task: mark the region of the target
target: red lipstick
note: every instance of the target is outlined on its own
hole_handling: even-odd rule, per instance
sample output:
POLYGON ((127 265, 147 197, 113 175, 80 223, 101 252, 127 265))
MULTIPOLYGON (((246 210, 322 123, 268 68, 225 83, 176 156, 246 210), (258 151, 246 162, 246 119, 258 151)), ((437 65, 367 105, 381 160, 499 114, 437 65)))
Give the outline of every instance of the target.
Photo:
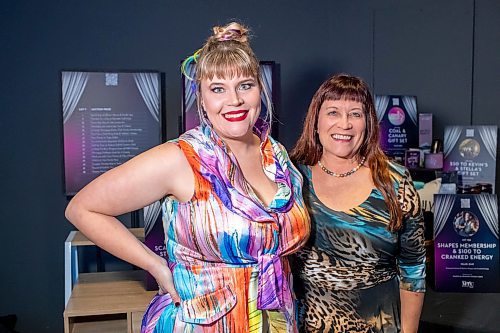
POLYGON ((223 114, 223 116, 227 121, 234 122, 241 121, 247 118, 249 112, 247 111, 249 110, 237 110, 235 111, 230 111, 223 114))

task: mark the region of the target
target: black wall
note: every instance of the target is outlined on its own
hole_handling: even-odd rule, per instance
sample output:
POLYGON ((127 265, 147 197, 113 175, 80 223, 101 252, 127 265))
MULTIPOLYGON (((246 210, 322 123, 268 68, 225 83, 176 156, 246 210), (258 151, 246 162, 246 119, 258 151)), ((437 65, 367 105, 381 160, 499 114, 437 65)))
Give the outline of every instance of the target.
POLYGON ((281 66, 280 140, 290 149, 301 130, 302 120, 312 94, 326 77, 335 72, 349 72, 364 77, 378 94, 396 93, 417 95, 419 111, 434 113, 435 137, 441 137, 444 125, 499 124, 500 60, 500 0, 451 0, 391 1, 387 0, 257 1, 213 1, 201 0, 183 1, 161 0, 137 1, 128 0, 90 1, 4 1, 0 9, 1 72, 0 77, 0 132, 2 136, 0 174, 1 193, 0 266, 0 316, 14 312, 19 316, 18 331, 23 332, 62 332, 62 314, 64 306, 63 269, 63 243, 71 227, 63 217, 67 199, 63 194, 60 71, 64 69, 113 69, 117 70, 154 69, 166 73, 167 138, 176 137, 181 97, 179 62, 198 48, 209 34, 211 26, 224 23, 233 18, 242 20, 253 28, 255 52, 263 60, 274 60, 281 66))

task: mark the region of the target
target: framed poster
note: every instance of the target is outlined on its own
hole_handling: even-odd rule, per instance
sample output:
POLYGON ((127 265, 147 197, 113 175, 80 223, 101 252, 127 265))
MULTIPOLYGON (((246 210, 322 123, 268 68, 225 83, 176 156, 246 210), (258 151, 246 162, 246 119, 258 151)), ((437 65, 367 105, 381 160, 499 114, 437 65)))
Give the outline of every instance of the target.
POLYGON ((439 291, 460 292, 500 292, 499 265, 499 233, 497 196, 493 194, 474 194, 468 195, 436 194, 434 201, 434 242, 435 264, 435 289, 439 291))
MULTIPOLYGON (((194 63, 188 63, 185 69, 189 77, 189 78, 182 74, 182 86, 183 84, 182 99, 182 121, 181 132, 184 132, 198 126, 200 122, 197 109, 196 96, 196 83, 194 79, 196 70, 194 63)), ((260 61, 260 73, 264 84, 269 92, 271 100, 274 106, 276 106, 276 86, 275 88, 276 77, 275 62, 271 61, 260 61)), ((263 93, 261 96, 261 115, 266 115, 268 106, 263 93)), ((273 125, 273 137, 277 138, 277 127, 273 125)), ((276 107, 272 110, 276 113, 276 107)))
POLYGON ((98 176, 162 142, 162 129, 161 76, 159 72, 150 71, 116 72, 62 71, 61 76, 64 147, 64 174, 65 194, 69 196, 73 195, 98 176))

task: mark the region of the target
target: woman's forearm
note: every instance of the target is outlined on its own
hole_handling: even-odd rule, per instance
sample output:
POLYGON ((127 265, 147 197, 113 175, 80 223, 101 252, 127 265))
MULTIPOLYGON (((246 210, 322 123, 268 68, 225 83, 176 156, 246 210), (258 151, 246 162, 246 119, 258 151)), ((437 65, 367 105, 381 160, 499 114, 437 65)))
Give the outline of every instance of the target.
POLYGON ((402 333, 416 333, 418 329, 419 322, 423 303, 424 299, 424 293, 418 292, 413 292, 401 289, 400 291, 401 305, 401 323, 402 333))
POLYGON ((76 226, 86 237, 99 247, 113 255, 145 270, 152 271, 154 266, 160 263, 161 258, 145 248, 142 243, 131 233, 127 229, 121 222, 114 217, 94 212, 88 211, 79 206, 78 202, 71 202, 66 211, 66 216, 70 222, 76 226))

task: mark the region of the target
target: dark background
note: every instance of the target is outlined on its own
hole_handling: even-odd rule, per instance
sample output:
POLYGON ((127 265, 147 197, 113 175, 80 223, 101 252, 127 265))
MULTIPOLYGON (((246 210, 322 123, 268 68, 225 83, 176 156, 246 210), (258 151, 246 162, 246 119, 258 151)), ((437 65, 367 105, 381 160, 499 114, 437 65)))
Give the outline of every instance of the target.
MULTIPOLYGON (((442 138, 444 125, 499 124, 500 60, 500 0, 423 0, 419 1, 383 0, 338 0, 212 1, 206 0, 174 1, 170 0, 12 1, 3 1, 0 10, 1 71, 0 78, 0 130, 2 134, 0 178, 1 189, 0 270, 0 316, 14 312, 19 318, 17 329, 21 332, 63 332, 64 276, 63 243, 72 228, 63 215, 68 199, 63 195, 62 122, 60 71, 65 69, 110 70, 152 69, 165 72, 167 139, 177 136, 181 102, 180 60, 193 53, 210 34, 212 26, 236 18, 251 26, 255 37, 252 44, 260 60, 275 60, 281 67, 280 140, 290 149, 301 130, 302 120, 311 97, 322 81, 332 73, 347 72, 364 77, 377 94, 407 94, 417 96, 418 112, 433 113, 435 137, 442 138)), ((474 312, 464 302, 462 313, 474 312)), ((438 317, 437 313, 427 308, 423 311, 438 317)), ((500 321, 496 315, 497 329, 500 321)))

